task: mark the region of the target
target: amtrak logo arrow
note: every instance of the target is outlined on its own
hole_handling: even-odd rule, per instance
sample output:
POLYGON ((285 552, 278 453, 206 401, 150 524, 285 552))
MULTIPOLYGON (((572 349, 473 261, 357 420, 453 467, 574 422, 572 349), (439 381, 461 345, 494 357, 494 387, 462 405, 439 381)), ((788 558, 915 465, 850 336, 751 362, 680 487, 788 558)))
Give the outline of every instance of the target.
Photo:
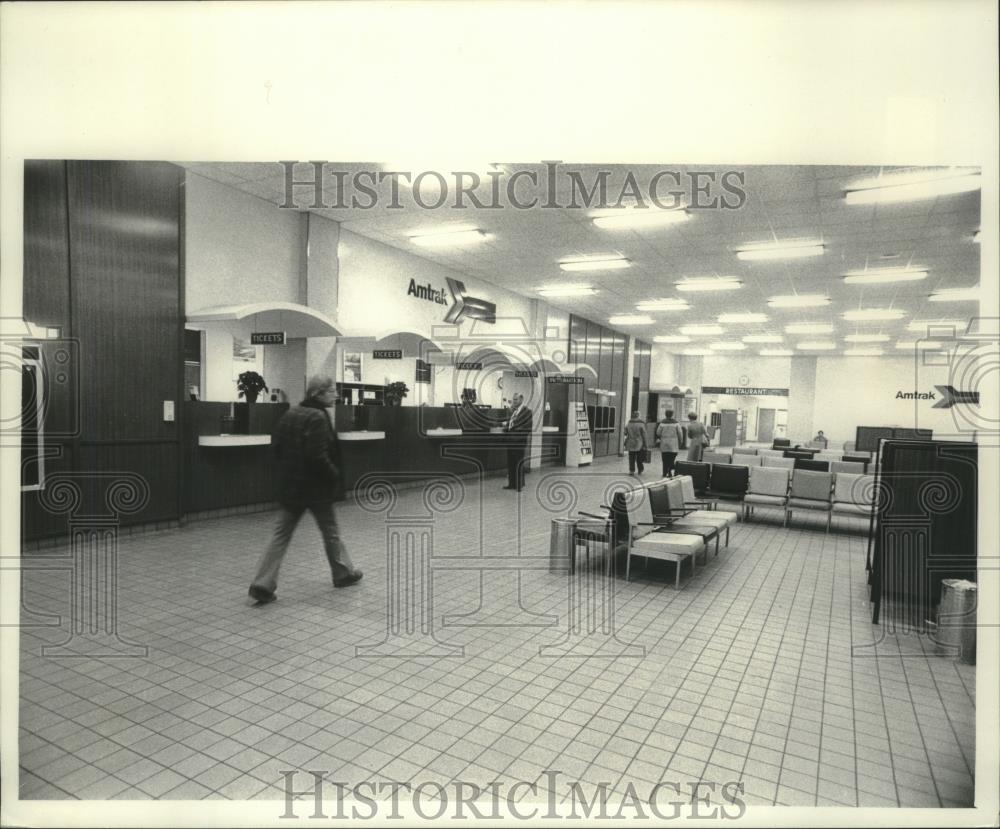
POLYGON ((477 298, 466 296, 464 283, 447 276, 446 280, 454 301, 445 318, 445 322, 454 324, 465 318, 480 320, 489 323, 495 323, 496 317, 496 304, 477 298))
POLYGON ((936 385, 935 387, 943 397, 933 405, 933 408, 949 408, 956 404, 963 403, 979 404, 979 393, 968 391, 957 391, 953 386, 944 386, 936 385))

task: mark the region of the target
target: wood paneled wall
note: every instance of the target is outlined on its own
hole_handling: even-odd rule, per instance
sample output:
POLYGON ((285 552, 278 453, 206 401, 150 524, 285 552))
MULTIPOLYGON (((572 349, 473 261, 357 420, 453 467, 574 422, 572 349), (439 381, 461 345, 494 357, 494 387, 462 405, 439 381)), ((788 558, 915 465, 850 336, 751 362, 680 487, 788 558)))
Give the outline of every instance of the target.
MULTIPOLYGON (((54 387, 52 374, 48 383, 57 412, 45 424, 50 433, 60 417, 69 424, 57 444, 64 456, 48 464, 49 473, 62 469, 82 475, 95 473, 86 479, 84 508, 100 508, 113 472, 133 473, 145 479, 150 497, 141 510, 122 518, 123 524, 177 520, 180 516, 183 321, 185 316, 182 255, 183 171, 173 164, 150 162, 28 161, 25 165, 25 240, 24 317, 32 322, 59 327, 74 357, 67 383, 54 387), (163 402, 175 402, 175 422, 163 421, 163 402)), ((65 534, 67 520, 43 510, 35 493, 23 496, 23 537, 29 539, 65 534)), ((43 343, 43 351, 60 345, 43 343)))
MULTIPOLYGON (((595 387, 615 391, 614 404, 617 410, 615 431, 592 434, 592 443, 595 457, 619 454, 622 444, 622 429, 630 414, 628 410, 629 401, 625 398, 626 378, 627 336, 575 315, 570 315, 568 353, 570 362, 587 364, 597 372, 596 380, 587 382, 587 387, 595 387)), ((589 395, 583 399, 591 400, 589 395)))

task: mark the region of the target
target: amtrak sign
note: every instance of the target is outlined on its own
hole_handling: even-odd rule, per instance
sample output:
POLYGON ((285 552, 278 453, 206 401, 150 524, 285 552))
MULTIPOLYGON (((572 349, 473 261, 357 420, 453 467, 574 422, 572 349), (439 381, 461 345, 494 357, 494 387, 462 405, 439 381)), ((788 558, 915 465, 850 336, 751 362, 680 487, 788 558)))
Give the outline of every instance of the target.
POLYGON ((467 294, 464 283, 447 276, 447 290, 436 287, 430 283, 419 285, 411 278, 406 295, 443 305, 449 305, 448 296, 451 300, 451 306, 445 316, 444 322, 456 324, 465 319, 473 319, 492 324, 496 322, 496 304, 467 294))

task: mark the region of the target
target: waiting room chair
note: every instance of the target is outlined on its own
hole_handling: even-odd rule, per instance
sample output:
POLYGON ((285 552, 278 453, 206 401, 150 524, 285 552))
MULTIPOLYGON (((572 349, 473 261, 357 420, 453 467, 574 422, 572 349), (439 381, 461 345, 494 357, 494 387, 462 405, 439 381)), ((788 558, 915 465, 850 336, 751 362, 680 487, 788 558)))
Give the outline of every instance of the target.
POLYGON ((734 454, 732 461, 732 465, 739 465, 749 467, 762 466, 765 458, 758 455, 740 454, 734 454))
POLYGON ((830 517, 831 523, 833 515, 841 515, 868 518, 872 513, 875 488, 875 475, 839 472, 835 474, 832 507, 830 517))
POLYGON ((675 588, 679 588, 680 571, 682 563, 689 558, 692 562, 692 575, 695 567, 695 556, 708 550, 702 534, 674 532, 652 521, 652 510, 648 490, 644 487, 638 487, 620 494, 628 529, 625 536, 627 540, 626 581, 630 580, 631 559, 634 555, 673 562, 676 566, 675 579, 675 588))
POLYGON ((677 532, 689 532, 702 535, 706 544, 715 539, 715 554, 718 554, 720 532, 728 527, 727 521, 716 516, 711 520, 691 517, 696 511, 684 505, 681 486, 679 481, 648 488, 653 523, 662 524, 677 532))
POLYGON ((794 511, 799 510, 818 511, 827 513, 827 531, 829 531, 830 519, 832 508, 832 499, 833 477, 832 473, 797 468, 792 473, 788 500, 785 507, 786 527, 794 511))
POLYGON ((864 473, 866 473, 870 470, 868 468, 872 461, 870 453, 855 453, 853 454, 845 454, 843 457, 842 462, 862 464, 864 473))
POLYGON ((746 466, 730 464, 713 464, 709 487, 705 494, 709 497, 742 502, 747 490, 750 468, 746 466))
POLYGON ((758 454, 758 450, 754 448, 748 447, 734 447, 732 451, 733 456, 740 455, 752 455, 756 456, 758 454))
POLYGON ((784 508, 787 501, 789 480, 791 469, 763 466, 750 469, 750 473, 747 492, 743 500, 744 521, 748 519, 753 515, 754 506, 766 506, 784 508))
POLYGON ((696 494, 701 497, 709 487, 711 466, 707 463, 702 462, 680 461, 675 462, 675 472, 679 475, 686 475, 692 478, 693 483, 696 494))
POLYGON ((843 473, 864 474, 865 470, 865 464, 858 462, 836 461, 830 463, 830 471, 835 474, 843 473))
POLYGON ((666 496, 666 502, 671 512, 686 510, 686 515, 674 524, 677 528, 707 526, 713 529, 716 542, 715 554, 718 554, 718 538, 721 531, 725 530, 725 546, 729 545, 729 532, 730 522, 725 511, 692 509, 686 502, 682 481, 678 479, 673 479, 654 496, 652 502, 655 513, 661 501, 662 496, 666 496))
POLYGON ((727 510, 717 510, 718 500, 703 498, 699 500, 696 496, 692 479, 686 475, 676 477, 672 480, 680 482, 685 507, 694 509, 696 514, 707 512, 714 516, 721 516, 725 518, 729 527, 738 522, 740 513, 727 510))
POLYGON ((777 468, 781 468, 790 470, 793 469, 796 461, 791 458, 787 458, 779 456, 766 456, 762 458, 762 466, 767 466, 777 468))
POLYGON ((785 452, 781 449, 777 449, 773 448, 771 449, 759 449, 757 455, 763 458, 770 457, 783 457, 785 452))
POLYGON ((728 453, 713 451, 707 451, 703 453, 702 462, 710 464, 730 464, 732 461, 732 456, 728 453))
POLYGON ((794 462, 793 470, 802 470, 818 472, 830 472, 830 462, 825 460, 807 459, 796 458, 794 462))
POLYGON ((791 447, 791 439, 775 438, 772 443, 772 449, 781 449, 791 447))

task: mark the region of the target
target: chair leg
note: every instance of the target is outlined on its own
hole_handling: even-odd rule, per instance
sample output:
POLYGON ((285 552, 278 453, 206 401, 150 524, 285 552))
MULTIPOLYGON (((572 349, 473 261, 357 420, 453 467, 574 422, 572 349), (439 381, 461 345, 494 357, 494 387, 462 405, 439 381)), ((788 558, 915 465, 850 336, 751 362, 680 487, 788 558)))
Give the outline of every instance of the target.
POLYGON ((715 557, 717 557, 719 552, 719 536, 717 533, 715 540, 715 557))
POLYGON ((790 514, 790 512, 787 508, 784 515, 783 526, 787 528, 789 520, 790 514))
POLYGON ((828 512, 828 520, 826 530, 827 534, 829 534, 832 520, 832 512, 828 512))
POLYGON ((729 547, 729 543, 730 529, 728 525, 727 524, 726 531, 726 535, 725 546, 729 547))
POLYGON ((626 573, 626 582, 629 582, 630 578, 630 567, 632 555, 631 550, 627 550, 626 573))

